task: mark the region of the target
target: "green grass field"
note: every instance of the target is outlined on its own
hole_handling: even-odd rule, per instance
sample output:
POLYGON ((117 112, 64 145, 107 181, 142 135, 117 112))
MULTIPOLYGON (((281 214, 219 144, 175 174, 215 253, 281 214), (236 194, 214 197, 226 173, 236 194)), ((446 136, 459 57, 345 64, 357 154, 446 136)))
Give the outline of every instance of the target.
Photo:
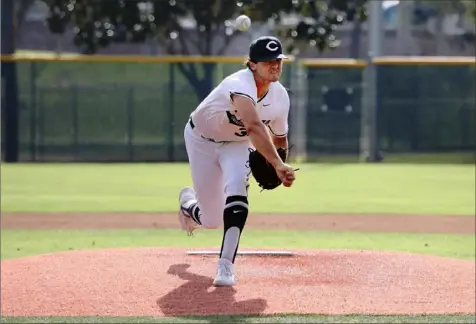
MULTIPOLYGON (((260 192, 254 184, 250 195, 254 212, 319 213, 395 213, 418 214, 452 214, 470 218, 475 209, 475 169, 472 165, 330 164, 301 164, 296 185, 292 189, 280 188, 273 192, 260 192)), ((177 191, 191 180, 184 164, 102 164, 20 164, 14 165, 2 164, 1 173, 2 212, 26 211, 33 212, 53 212, 176 211, 177 191)), ((378 233, 251 230, 243 232, 243 247, 286 247, 298 249, 362 249, 385 250, 430 254, 463 259, 475 260, 475 235, 378 233)), ((192 241, 176 230, 19 230, 1 229, 1 256, 2 260, 59 251, 102 248, 160 246, 218 246, 222 236, 219 231, 200 231, 192 241)), ((104 317, 84 318, 20 318, 2 317, 1 323, 111 323, 118 322, 141 323, 208 323, 229 322, 254 323, 475 323, 475 315, 366 316, 357 314, 346 316, 304 316, 290 314, 279 316, 240 316, 157 318, 108 318, 104 317)))
MULTIPOLYGON (((355 249, 396 251, 437 255, 463 259, 475 259, 474 235, 442 234, 423 234, 338 232, 291 231, 275 230, 254 230, 248 229, 243 233, 242 248, 273 248, 278 249, 284 246, 294 249, 355 249)), ((188 247, 219 246, 222 236, 221 231, 200 231, 192 241, 180 231, 176 230, 156 229, 158 230, 90 230, 86 231, 74 230, 3 230, 1 241, 1 253, 2 259, 7 259, 39 254, 71 250, 103 248, 141 247, 168 246, 188 247)))
MULTIPOLYGON (((456 165, 356 164, 302 164, 297 174, 297 180, 292 189, 281 187, 272 192, 259 192, 258 187, 253 184, 250 190, 252 212, 309 213, 381 213, 474 215, 475 207, 475 169, 473 165, 456 165)), ((2 211, 68 212, 97 212, 124 211, 139 212, 176 211, 177 194, 182 186, 192 184, 186 164, 20 164, 14 165, 4 164, 2 168, 2 211)))

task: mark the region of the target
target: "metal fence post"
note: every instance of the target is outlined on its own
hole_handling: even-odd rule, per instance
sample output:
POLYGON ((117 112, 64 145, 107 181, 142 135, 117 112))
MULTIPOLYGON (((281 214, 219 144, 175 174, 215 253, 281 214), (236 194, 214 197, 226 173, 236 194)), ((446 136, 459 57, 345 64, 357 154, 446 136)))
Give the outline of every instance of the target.
POLYGON ((37 114, 36 118, 37 122, 36 128, 37 126, 37 145, 38 145, 37 149, 38 155, 40 159, 44 158, 45 152, 44 132, 45 126, 45 119, 44 115, 43 104, 44 92, 48 90, 44 89, 37 89, 38 97, 37 114))
POLYGON ((73 146, 73 150, 74 158, 77 158, 78 153, 78 99, 78 88, 76 84, 71 87, 72 93, 72 106, 71 104, 72 112, 72 128, 73 146))
MULTIPOLYGON (((20 144, 19 131, 19 125, 20 121, 19 114, 19 95, 17 69, 17 62, 13 60, 5 62, 2 59, 1 66, 2 87, 4 85, 4 90, 3 97, 4 103, 1 110, 1 130, 3 159, 7 162, 19 162, 19 148, 20 144)), ((7 1, 5 0, 0 2, 1 30, 1 35, 0 39, 1 43, 0 50, 3 55, 10 55, 14 53, 14 26, 15 8, 13 0, 7 1)))
POLYGON ((134 131, 134 100, 135 88, 131 85, 128 92, 126 109, 128 110, 126 111, 127 117, 127 143, 128 147, 129 159, 130 162, 134 161, 134 149, 133 145, 134 131))
POLYGON ((291 70, 292 80, 291 85, 291 89, 294 94, 291 98, 291 105, 293 108, 291 109, 292 119, 291 117, 293 135, 292 137, 292 141, 294 145, 295 157, 296 162, 305 161, 307 157, 306 143, 307 137, 307 125, 306 121, 308 96, 307 83, 307 73, 306 68, 300 60, 296 60, 292 63, 291 70))
POLYGON ((175 79, 175 67, 174 63, 170 63, 169 68, 169 89, 168 93, 169 97, 169 111, 168 144, 169 142, 168 149, 168 157, 170 162, 173 162, 175 159, 175 142, 174 138, 175 134, 175 79))
POLYGON ((361 127, 360 148, 360 157, 361 161, 378 161, 377 120, 377 69, 373 60, 381 55, 381 47, 382 33, 381 29, 382 13, 382 3, 379 1, 371 1, 369 4, 369 48, 367 56, 367 65, 364 69, 362 107, 361 127))
POLYGON ((36 67, 37 63, 31 61, 30 66, 30 103, 29 107, 30 119, 30 139, 29 137, 30 145, 30 152, 31 156, 30 157, 31 161, 36 161, 37 157, 37 143, 36 139, 37 135, 37 99, 36 78, 37 74, 36 67))

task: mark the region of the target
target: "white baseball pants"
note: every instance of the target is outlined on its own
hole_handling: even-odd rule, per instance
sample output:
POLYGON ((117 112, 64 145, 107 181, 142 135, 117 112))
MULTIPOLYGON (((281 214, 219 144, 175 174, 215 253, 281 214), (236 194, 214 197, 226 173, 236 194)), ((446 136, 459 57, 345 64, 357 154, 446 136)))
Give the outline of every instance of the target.
POLYGON ((196 192, 198 203, 200 210, 200 220, 204 228, 217 228, 223 226, 223 215, 226 198, 230 196, 243 196, 247 197, 248 193, 250 170, 248 161, 250 144, 248 141, 217 143, 211 141, 203 138, 191 127, 190 123, 187 122, 184 132, 185 143, 189 161, 193 186, 196 192))

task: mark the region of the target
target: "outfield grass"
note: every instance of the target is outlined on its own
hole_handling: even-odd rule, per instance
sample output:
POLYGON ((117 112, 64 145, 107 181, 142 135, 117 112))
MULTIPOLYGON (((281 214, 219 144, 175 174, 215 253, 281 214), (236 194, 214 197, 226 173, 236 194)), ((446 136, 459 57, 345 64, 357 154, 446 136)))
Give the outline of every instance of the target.
MULTIPOLYGON (((275 248, 280 249, 284 247, 292 249, 344 249, 381 250, 428 254, 465 259, 475 259, 475 235, 439 234, 414 234, 386 233, 332 232, 269 230, 268 230, 244 230, 240 246, 244 248, 275 248)), ((161 229, 159 230, 34 230, 3 230, 1 237, 1 259, 7 259, 61 251, 85 249, 135 247, 204 247, 220 246, 223 233, 219 230, 200 231, 193 237, 186 236, 182 231, 161 229)))
MULTIPOLYGON (((300 164, 295 185, 291 188, 280 187, 273 191, 263 192, 253 183, 250 191, 252 212, 313 213, 379 213, 475 215, 475 169, 473 165, 460 165, 344 164, 300 164)), ((21 211, 44 212, 113 212, 117 211, 142 212, 176 211, 177 195, 181 187, 191 183, 187 164, 2 164, 2 212, 21 211)))

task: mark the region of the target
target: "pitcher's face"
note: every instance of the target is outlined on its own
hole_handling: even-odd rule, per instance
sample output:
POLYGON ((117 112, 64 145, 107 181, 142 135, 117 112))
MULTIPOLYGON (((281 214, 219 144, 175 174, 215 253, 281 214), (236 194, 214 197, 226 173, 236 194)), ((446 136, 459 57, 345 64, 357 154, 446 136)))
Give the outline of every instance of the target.
POLYGON ((262 62, 252 63, 252 68, 260 78, 264 81, 270 82, 274 82, 278 81, 281 75, 282 71, 282 59, 273 59, 273 60, 262 62))

